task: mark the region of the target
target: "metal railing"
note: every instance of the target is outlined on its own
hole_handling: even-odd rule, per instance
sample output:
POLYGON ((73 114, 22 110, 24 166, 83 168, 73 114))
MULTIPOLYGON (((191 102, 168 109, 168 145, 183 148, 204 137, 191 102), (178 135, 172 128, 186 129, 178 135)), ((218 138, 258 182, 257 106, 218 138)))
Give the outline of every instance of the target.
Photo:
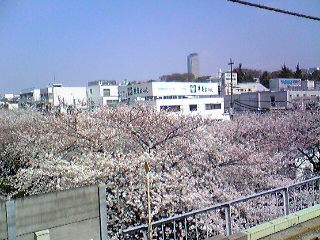
MULTIPOLYGON (((222 203, 156 221, 152 223, 153 239, 165 240, 166 239, 205 239, 212 236, 219 235, 228 235, 274 219, 303 209, 316 204, 320 202, 320 177, 316 177, 311 179, 287 186, 261 192, 253 195, 222 203)), ((139 226, 128 228, 122 232, 124 239, 142 239, 147 240, 148 225, 144 224, 139 226)))

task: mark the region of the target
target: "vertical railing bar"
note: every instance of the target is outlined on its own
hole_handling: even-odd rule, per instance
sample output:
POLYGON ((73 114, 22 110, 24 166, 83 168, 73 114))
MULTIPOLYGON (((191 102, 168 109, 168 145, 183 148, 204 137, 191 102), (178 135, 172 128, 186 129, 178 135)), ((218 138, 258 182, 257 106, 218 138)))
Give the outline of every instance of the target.
MULTIPOLYGON (((284 213, 285 215, 289 215, 289 192, 288 194, 289 190, 290 189, 286 188, 284 190, 283 198, 284 196, 283 202, 284 200, 284 213)), ((295 194, 294 195, 295 197, 295 194)))
POLYGON ((226 224, 226 228, 227 236, 230 236, 232 233, 231 218, 231 207, 229 203, 225 209, 225 214, 226 224))
POLYGON ((162 240, 165 240, 164 225, 164 224, 161 225, 162 231, 162 240))
POLYGON ((254 224, 256 225, 258 223, 257 218, 257 211, 254 211, 254 224))
MULTIPOLYGON (((206 215, 206 234, 208 239, 209 237, 209 233, 208 224, 209 226, 208 221, 208 215, 206 215)), ((207 214, 208 214, 208 213, 207 212, 207 214)))
POLYGON ((282 215, 279 215, 279 198, 278 200, 279 196, 278 198, 278 192, 275 193, 276 201, 276 217, 280 217, 282 215))
POLYGON ((315 191, 315 186, 313 182, 312 186, 312 190, 313 198, 312 196, 313 202, 312 200, 312 205, 313 207, 316 203, 316 201, 315 196, 316 198, 315 191))
POLYGON ((299 187, 300 195, 300 210, 304 209, 303 208, 303 197, 302 190, 302 186, 299 187))
POLYGON ((176 240, 176 221, 172 222, 174 223, 174 240, 176 240))
POLYGON ((319 193, 319 183, 320 181, 318 180, 317 180, 315 185, 317 185, 315 187, 317 188, 315 189, 316 193, 315 202, 318 203, 318 200, 316 200, 320 198, 318 197, 319 193))
POLYGON ((144 240, 148 240, 147 230, 145 228, 143 231, 143 238, 144 240))
POLYGON ((185 228, 186 240, 188 239, 188 235, 187 226, 187 218, 185 218, 185 228))
POLYGON ((198 230, 198 221, 196 217, 196 239, 199 240, 199 236, 198 233, 199 235, 198 230))

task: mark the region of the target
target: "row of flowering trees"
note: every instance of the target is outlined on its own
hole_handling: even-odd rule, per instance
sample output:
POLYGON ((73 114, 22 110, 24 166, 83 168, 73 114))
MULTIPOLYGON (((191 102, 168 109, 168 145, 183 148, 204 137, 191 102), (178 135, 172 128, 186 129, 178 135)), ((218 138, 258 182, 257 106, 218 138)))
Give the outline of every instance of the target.
POLYGON ((152 211, 153 219, 191 210, 285 184, 294 180, 308 169, 314 174, 320 171, 319 154, 320 111, 301 111, 277 112, 261 115, 246 113, 235 117, 234 121, 217 121, 195 117, 179 116, 157 111, 140 105, 134 107, 122 106, 111 108, 106 107, 94 112, 78 112, 71 115, 53 116, 31 111, 0 111, 0 186, 7 186, 5 194, 9 196, 18 195, 27 195, 55 191, 102 182, 107 184, 107 199, 110 230, 116 235, 121 229, 137 224, 146 222, 147 207, 144 164, 147 160, 150 164, 152 211))

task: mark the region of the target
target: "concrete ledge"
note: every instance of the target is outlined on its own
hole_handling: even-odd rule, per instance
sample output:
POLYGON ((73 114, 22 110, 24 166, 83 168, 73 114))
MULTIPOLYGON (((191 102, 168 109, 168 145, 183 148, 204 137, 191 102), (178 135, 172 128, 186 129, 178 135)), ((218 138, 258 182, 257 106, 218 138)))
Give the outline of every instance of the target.
POLYGON ((270 235, 274 233, 274 226, 272 223, 268 222, 261 224, 246 230, 247 231, 243 231, 249 235, 249 239, 252 240, 260 239, 261 238, 270 235))
POLYGON ((295 214, 290 214, 290 215, 282 217, 281 217, 270 222, 271 223, 274 225, 274 232, 278 232, 286 229, 295 225, 299 223, 298 220, 298 216, 294 215, 295 214))
POLYGON ((249 235, 245 233, 241 232, 234 234, 228 237, 226 236, 217 236, 206 239, 208 240, 249 240, 249 235))
POLYGON ((234 234, 228 237, 228 240, 249 240, 249 237, 251 237, 247 234, 243 232, 239 232, 239 233, 234 234))
POLYGON ((301 223, 298 224, 282 231, 278 232, 274 234, 261 239, 262 240, 273 240, 277 239, 286 240, 299 240, 303 239, 308 240, 314 239, 319 239, 320 235, 320 217, 314 219, 312 219, 308 221, 301 223))
POLYGON ((222 235, 219 236, 211 237, 206 240, 228 240, 228 237, 224 236, 220 236, 222 235))
POLYGON ((320 217, 320 204, 316 205, 308 208, 295 213, 289 214, 291 215, 281 217, 269 222, 264 223, 248 229, 242 232, 235 234, 228 237, 224 236, 218 236, 207 239, 208 240, 255 240, 267 237, 278 232, 287 231, 289 228, 294 227, 310 220, 315 219, 320 217))
POLYGON ((306 209, 304 209, 293 214, 298 217, 299 224, 304 222, 320 216, 320 204, 317 204, 317 205, 310 207, 306 209))

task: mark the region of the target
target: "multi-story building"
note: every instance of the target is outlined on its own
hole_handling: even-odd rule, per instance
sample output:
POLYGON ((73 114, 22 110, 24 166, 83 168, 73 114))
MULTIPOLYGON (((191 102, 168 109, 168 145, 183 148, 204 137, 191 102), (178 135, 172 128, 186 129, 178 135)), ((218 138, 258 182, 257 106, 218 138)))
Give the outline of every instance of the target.
POLYGON ((52 84, 51 86, 44 88, 40 89, 40 96, 41 102, 46 108, 55 107, 67 108, 68 107, 79 108, 83 108, 87 106, 87 104, 86 87, 63 87, 62 84, 52 84))
POLYGON ((226 73, 222 73, 221 78, 221 95, 231 95, 231 81, 232 83, 233 88, 235 88, 237 84, 237 73, 233 72, 232 75, 232 79, 231 77, 231 73, 229 72, 224 72, 226 73))
POLYGON ((301 86, 302 90, 319 90, 316 85, 316 82, 311 80, 305 80, 301 82, 301 86))
POLYGON ((104 105, 111 105, 115 104, 119 102, 118 87, 116 81, 98 80, 100 81, 93 81, 88 83, 87 91, 88 105, 90 109, 97 107, 100 107, 104 105))
POLYGON ((218 83, 202 82, 166 82, 148 81, 150 82, 130 83, 126 85, 119 85, 119 96, 121 101, 130 104, 138 101, 154 107, 159 111, 167 111, 180 113, 183 114, 198 115, 206 116, 218 119, 225 119, 224 110, 224 99, 218 96, 218 83))
POLYGON ((188 54, 187 61, 187 66, 188 72, 189 74, 193 74, 196 80, 200 75, 199 58, 199 57, 198 53, 193 53, 189 55, 188 54))
POLYGON ((25 89, 21 90, 20 95, 19 107, 23 107, 21 108, 35 106, 40 103, 40 89, 34 88, 28 88, 30 89, 25 89))

